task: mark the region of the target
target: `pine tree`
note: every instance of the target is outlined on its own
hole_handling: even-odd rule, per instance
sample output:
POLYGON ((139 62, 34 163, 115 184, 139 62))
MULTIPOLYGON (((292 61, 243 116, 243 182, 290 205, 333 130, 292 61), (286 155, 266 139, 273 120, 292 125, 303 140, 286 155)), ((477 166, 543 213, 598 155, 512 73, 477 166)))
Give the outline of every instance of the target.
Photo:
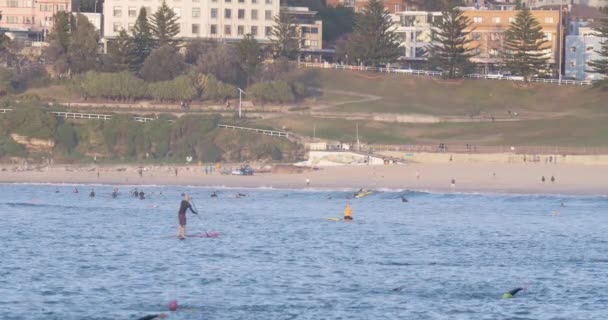
POLYGON ((129 68, 129 61, 130 47, 132 43, 132 39, 129 35, 126 30, 122 29, 119 33, 116 41, 114 46, 109 48, 109 53, 112 59, 114 66, 119 70, 125 70, 129 68))
POLYGON ((435 41, 428 47, 429 57, 429 62, 433 65, 440 67, 448 73, 445 75, 449 78, 461 77, 465 75, 466 71, 472 64, 470 60, 474 55, 473 51, 477 48, 471 46, 472 38, 470 37, 471 31, 464 31, 471 25, 471 21, 465 16, 461 10, 456 7, 452 7, 442 12, 442 19, 435 20, 432 25, 435 29, 435 41))
POLYGON ((45 50, 45 57, 52 63, 54 71, 59 75, 68 74, 70 73, 70 68, 68 58, 68 49, 70 45, 70 31, 73 25, 71 13, 60 11, 54 15, 54 23, 53 28, 49 36, 49 45, 45 50))
POLYGON ((147 13, 143 6, 140 10, 138 17, 134 26, 133 27, 128 50, 128 61, 129 69, 133 72, 137 72, 141 67, 146 58, 150 55, 154 45, 154 41, 152 35, 151 28, 147 18, 147 13))
POLYGON ((95 68, 98 64, 99 50, 98 51, 99 34, 95 29, 94 25, 89 21, 87 17, 79 13, 75 17, 75 26, 70 35, 71 39, 68 46, 68 59, 71 71, 74 73, 81 73, 95 68))
POLYGON ((600 42, 601 48, 595 51, 601 58, 593 60, 588 63, 591 72, 598 73, 608 77, 608 19, 602 19, 600 25, 592 29, 595 31, 595 35, 604 39, 600 42))
POLYGON ((261 51, 260 45, 256 39, 250 34, 247 34, 237 45, 239 57, 239 60, 241 67, 247 76, 246 83, 249 87, 251 77, 253 77, 257 70, 261 61, 260 51, 261 51))
POLYGON ((180 33, 180 27, 177 21, 179 18, 173 10, 167 6, 166 2, 164 0, 162 4, 158 9, 151 17, 150 25, 154 42, 155 48, 162 47, 168 45, 174 47, 178 46, 178 40, 174 38, 180 33))
POLYGON ((549 48, 540 24, 532 15, 528 7, 518 12, 514 22, 512 22, 509 28, 505 33, 505 52, 503 53, 507 67, 512 73, 520 75, 524 77, 525 81, 529 81, 532 76, 546 70, 549 57, 543 51, 549 48))
POLYGON ((375 65, 393 62, 401 55, 399 35, 395 32, 395 27, 388 11, 386 11, 381 1, 377 0, 369 0, 361 13, 355 17, 355 23, 352 36, 348 42, 346 50, 351 59, 367 65, 375 65))
POLYGON ((270 37, 275 57, 283 57, 291 59, 295 58, 298 50, 299 39, 297 29, 290 16, 286 12, 282 12, 274 17, 274 24, 272 28, 270 37))

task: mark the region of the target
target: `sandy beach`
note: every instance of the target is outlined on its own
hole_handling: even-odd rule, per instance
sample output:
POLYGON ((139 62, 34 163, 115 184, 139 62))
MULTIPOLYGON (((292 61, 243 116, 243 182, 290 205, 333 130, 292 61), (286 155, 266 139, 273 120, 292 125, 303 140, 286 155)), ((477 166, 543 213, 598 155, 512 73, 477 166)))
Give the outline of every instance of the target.
POLYGON ((251 176, 238 176, 222 175, 218 173, 206 174, 198 167, 147 167, 141 177, 136 166, 94 166, 80 167, 56 165, 52 168, 24 171, 13 171, 8 167, 4 167, 0 173, 0 183, 43 183, 127 185, 180 185, 214 187, 255 188, 261 187, 272 188, 281 188, 350 189, 368 188, 373 189, 416 190, 438 192, 468 192, 517 193, 591 195, 608 195, 608 166, 572 164, 510 163, 430 163, 421 164, 374 166, 349 166, 324 168, 296 173, 264 173, 251 176), (306 179, 310 179, 310 185, 306 185, 306 179), (175 168, 178 168, 178 176, 175 175, 175 168), (545 183, 541 182, 544 175, 545 183))

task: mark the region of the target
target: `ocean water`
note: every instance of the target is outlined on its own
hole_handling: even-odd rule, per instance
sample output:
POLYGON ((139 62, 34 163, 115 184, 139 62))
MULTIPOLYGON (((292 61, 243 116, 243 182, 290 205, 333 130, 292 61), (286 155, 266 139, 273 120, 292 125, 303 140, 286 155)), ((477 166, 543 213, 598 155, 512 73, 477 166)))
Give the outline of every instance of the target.
POLYGON ((359 200, 347 199, 353 195, 347 191, 244 190, 220 189, 218 199, 209 198, 211 189, 179 187, 143 187, 150 197, 144 201, 129 197, 125 186, 119 199, 112 199, 110 186, 95 186, 97 198, 87 197, 91 187, 79 186, 80 194, 72 194, 72 186, 34 185, 0 185, 0 319, 135 319, 148 314, 167 312, 167 302, 175 298, 180 306, 177 312, 168 312, 168 319, 551 319, 606 319, 608 315, 608 198, 600 197, 470 194, 438 194, 418 192, 382 192, 359 200), (201 219, 189 214, 188 233, 219 231, 222 235, 217 239, 189 238, 181 242, 174 237, 181 191, 193 194, 201 219), (327 217, 339 217, 346 202, 352 202, 354 222, 328 222, 327 217), (503 293, 517 286, 528 289, 511 300, 500 299, 503 293), (233 198, 237 192, 248 194, 246 198, 233 198), (410 200, 406 204, 399 200, 403 194, 410 200))

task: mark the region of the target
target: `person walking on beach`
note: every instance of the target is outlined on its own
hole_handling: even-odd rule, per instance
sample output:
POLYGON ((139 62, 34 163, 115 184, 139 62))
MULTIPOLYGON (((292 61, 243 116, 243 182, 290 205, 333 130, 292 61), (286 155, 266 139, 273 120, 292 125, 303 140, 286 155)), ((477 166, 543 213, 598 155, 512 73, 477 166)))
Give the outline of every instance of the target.
POLYGON ((542 176, 541 181, 543 183, 545 183, 545 178, 546 177, 542 176))
POLYGON ((456 183, 454 177, 451 181, 451 188, 454 189, 455 189, 456 183))
POLYGON ((310 179, 308 178, 306 178, 306 181, 305 179, 307 187, 311 186, 310 185, 310 179))
POLYGON ((551 183, 554 183, 555 182, 555 178, 553 175, 551 178, 551 183))
POLYGON ((344 218, 343 216, 344 221, 352 221, 353 219, 352 214, 352 210, 350 204, 351 203, 347 203, 344 210, 344 218))
POLYGON ((180 207, 178 213, 178 220, 179 224, 178 228, 177 237, 182 240, 185 239, 186 227, 187 220, 186 219, 186 212, 189 208, 193 214, 199 214, 192 207, 190 203, 192 201, 192 197, 188 195, 183 195, 183 198, 180 204, 180 207))

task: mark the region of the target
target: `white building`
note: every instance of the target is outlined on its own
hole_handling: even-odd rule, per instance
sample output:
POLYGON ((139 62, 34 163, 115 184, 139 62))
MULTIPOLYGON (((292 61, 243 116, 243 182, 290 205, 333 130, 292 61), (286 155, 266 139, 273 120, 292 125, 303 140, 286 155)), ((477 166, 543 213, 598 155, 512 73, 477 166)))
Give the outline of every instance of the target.
MULTIPOLYGON (((280 0, 166 0, 167 5, 176 13, 179 18, 180 32, 178 37, 185 38, 211 38, 221 40, 241 40, 245 34, 252 34, 258 41, 267 42, 273 26, 273 19, 280 11, 280 0)), ((148 19, 162 5, 162 1, 156 0, 104 0, 104 38, 109 39, 116 38, 122 29, 128 30, 133 27, 137 18, 140 8, 145 8, 148 14, 148 19)))
POLYGON ((429 44, 430 45, 432 38, 432 24, 435 19, 441 19, 441 12, 411 11, 406 11, 402 12, 399 12, 393 15, 393 19, 398 26, 396 30, 402 41, 402 47, 403 53, 401 58, 405 60, 425 60, 429 44))

